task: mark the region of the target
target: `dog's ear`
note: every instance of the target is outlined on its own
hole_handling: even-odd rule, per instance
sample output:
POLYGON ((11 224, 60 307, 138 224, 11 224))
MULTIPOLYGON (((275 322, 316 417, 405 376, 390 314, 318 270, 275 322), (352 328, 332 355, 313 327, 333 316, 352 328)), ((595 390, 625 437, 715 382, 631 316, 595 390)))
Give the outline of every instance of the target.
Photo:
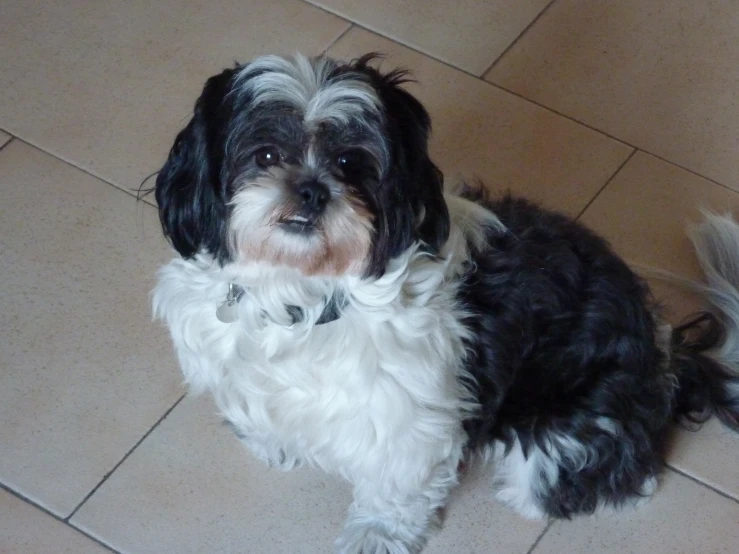
POLYGON ((166 162, 158 174, 155 187, 160 219, 164 233, 181 256, 189 259, 201 250, 205 250, 221 261, 228 257, 226 234, 227 207, 226 202, 226 188, 221 176, 228 107, 224 101, 229 90, 234 70, 230 69, 208 80, 200 97, 196 102, 192 119, 177 136, 166 162))
POLYGON ((443 190, 444 182, 443 172, 430 160, 428 149, 428 142, 431 130, 431 123, 429 115, 421 103, 410 94, 400 88, 400 97, 405 106, 407 117, 412 119, 404 140, 406 144, 407 156, 415 155, 416 159, 412 160, 410 173, 416 180, 415 190, 418 195, 420 205, 420 209, 418 214, 417 229, 418 236, 434 253, 438 252, 448 239, 450 228, 450 217, 443 190))
POLYGON ((384 74, 366 65, 378 55, 370 54, 356 61, 357 68, 369 75, 383 104, 392 151, 393 163, 390 173, 390 205, 395 207, 387 215, 390 234, 388 252, 392 255, 400 254, 414 240, 422 240, 432 252, 437 253, 448 239, 450 224, 450 218, 443 192, 443 174, 429 157, 428 144, 431 131, 431 121, 428 113, 421 103, 400 85, 411 80, 406 71, 397 70, 384 74))

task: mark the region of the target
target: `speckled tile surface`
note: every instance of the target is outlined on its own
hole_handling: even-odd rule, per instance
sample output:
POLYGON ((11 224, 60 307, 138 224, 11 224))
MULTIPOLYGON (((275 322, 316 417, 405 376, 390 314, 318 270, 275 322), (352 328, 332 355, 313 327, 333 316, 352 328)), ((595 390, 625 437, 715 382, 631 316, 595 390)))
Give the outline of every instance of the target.
POLYGON ((109 550, 75 530, 24 501, 1 489, 0 490, 0 511, 3 515, 0 519, 0 552, 10 554, 14 553, 41 554, 51 553, 66 554, 100 554, 109 552, 109 550))
POLYGON ((149 205, 137 204, 133 197, 17 140, 0 151, 0 265, 0 327, 3 331, 0 365, 0 481, 64 518, 182 394, 175 364, 155 366, 153 356, 158 352, 171 352, 166 333, 151 324, 148 296, 157 266, 170 255, 161 238, 156 212, 149 205))
POLYGON ((734 0, 709 0, 702 2, 687 0, 631 0, 584 2, 580 0, 557 0, 487 75, 489 80, 661 157, 739 190, 739 158, 736 154, 739 137, 739 65, 735 62, 739 55, 739 10, 734 0))
POLYGON ((552 0, 520 0, 513 2, 502 0, 463 0, 456 2, 441 0, 426 0, 422 2, 410 2, 403 0, 388 0, 377 2, 357 0, 311 0, 312 2, 378 33, 393 39, 476 75, 482 74, 490 65, 552 0))

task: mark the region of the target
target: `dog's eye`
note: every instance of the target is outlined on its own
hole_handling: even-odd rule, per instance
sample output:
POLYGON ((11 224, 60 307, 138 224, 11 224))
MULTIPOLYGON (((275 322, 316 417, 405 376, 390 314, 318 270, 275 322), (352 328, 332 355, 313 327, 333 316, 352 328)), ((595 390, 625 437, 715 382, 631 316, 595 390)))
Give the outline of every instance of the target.
POLYGON ((342 153, 337 157, 336 162, 337 167, 341 170, 344 175, 348 176, 357 175, 362 168, 364 159, 361 153, 357 151, 347 151, 342 153))
POLYGON ((280 163, 280 154, 276 147, 272 146, 265 146, 256 151, 254 155, 256 164, 263 168, 275 166, 280 163))

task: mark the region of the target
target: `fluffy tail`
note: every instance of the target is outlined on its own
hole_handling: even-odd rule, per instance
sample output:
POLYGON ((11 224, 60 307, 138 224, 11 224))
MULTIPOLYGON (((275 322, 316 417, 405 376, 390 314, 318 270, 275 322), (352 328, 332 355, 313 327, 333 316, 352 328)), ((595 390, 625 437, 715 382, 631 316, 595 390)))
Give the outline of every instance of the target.
POLYGON ((697 422, 703 422, 714 414, 728 427, 739 433, 739 226, 730 215, 724 216, 706 213, 705 221, 691 231, 690 236, 706 278, 706 283, 692 285, 709 301, 712 310, 699 314, 673 331, 672 366, 678 376, 677 413, 697 422))

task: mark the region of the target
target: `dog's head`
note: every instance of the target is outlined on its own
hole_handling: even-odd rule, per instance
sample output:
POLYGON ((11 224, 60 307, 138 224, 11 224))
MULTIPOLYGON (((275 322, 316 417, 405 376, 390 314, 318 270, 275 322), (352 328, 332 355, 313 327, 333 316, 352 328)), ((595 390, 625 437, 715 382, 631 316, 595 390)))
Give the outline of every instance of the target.
POLYGON ((445 241, 449 231, 449 217, 442 192, 442 175, 428 156, 429 116, 421 104, 399 85, 407 80, 404 71, 381 72, 369 65, 374 56, 369 55, 345 64, 323 57, 314 59, 263 57, 210 78, 196 104, 192 121, 179 133, 155 185, 163 231, 179 253, 186 258, 205 251, 222 263, 233 261, 257 261, 294 268, 307 275, 382 275, 387 262, 419 240, 434 253, 445 241))

